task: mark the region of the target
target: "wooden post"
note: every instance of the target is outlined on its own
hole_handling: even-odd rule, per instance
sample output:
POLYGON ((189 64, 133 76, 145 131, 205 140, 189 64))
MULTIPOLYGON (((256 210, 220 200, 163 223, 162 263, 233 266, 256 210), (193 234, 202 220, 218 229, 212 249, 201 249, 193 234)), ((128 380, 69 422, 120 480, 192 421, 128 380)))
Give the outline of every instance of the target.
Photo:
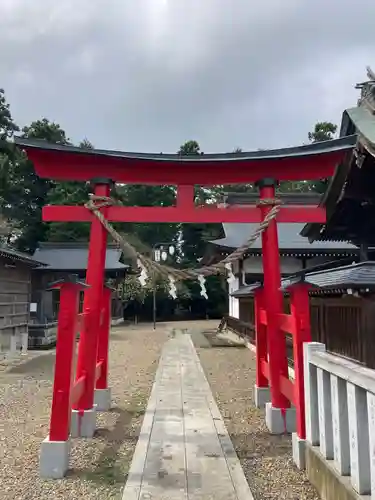
MULTIPOLYGON (((280 262, 277 229, 277 225, 275 219, 270 222, 267 229, 262 234, 263 262, 264 284, 264 297, 267 314, 267 334, 269 365, 269 381, 271 389, 271 398, 272 408, 277 409, 285 409, 290 407, 290 402, 281 391, 280 381, 282 377, 288 378, 288 367, 286 351, 286 342, 285 335, 280 331, 278 316, 283 312, 283 297, 280 289, 281 285, 281 279, 280 262)), ((264 179, 256 184, 259 186, 261 199, 275 199, 275 181, 272 179, 264 179)), ((262 204, 261 209, 263 220, 271 209, 271 207, 262 204)))
POLYGON ((303 344, 306 342, 311 342, 310 311, 309 304, 309 290, 310 286, 306 283, 298 283, 290 288, 291 306, 291 313, 294 318, 295 324, 295 333, 293 336, 293 351, 295 380, 294 384, 296 415, 296 426, 297 434, 300 439, 306 439, 305 410, 304 372, 304 357, 303 344))
POLYGON ((262 364, 263 362, 267 363, 267 332, 266 325, 262 324, 261 319, 261 310, 264 309, 264 292, 262 288, 256 290, 254 296, 255 320, 256 361, 256 386, 261 388, 268 387, 269 385, 267 377, 264 374, 262 370, 262 364))
MULTIPOLYGON (((107 231, 101 223, 98 218, 94 217, 91 226, 87 274, 86 281, 90 288, 85 292, 83 310, 87 313, 84 318, 84 326, 80 338, 79 344, 76 377, 77 381, 83 376, 87 377, 84 391, 78 402, 74 405, 74 409, 79 412, 79 416, 82 417, 82 412, 94 410, 94 391, 96 375, 96 365, 98 342, 100 323, 100 314, 102 303, 107 237, 107 231)), ((95 181, 94 195, 108 197, 110 193, 111 182, 103 179, 95 181)), ((92 422, 88 434, 94 431, 92 422)), ((102 209, 105 216, 106 209, 102 209)))
POLYGON ((84 288, 84 284, 77 282, 66 281, 53 284, 51 288, 60 288, 60 302, 58 320, 55 369, 49 437, 50 441, 66 441, 69 436, 70 428, 71 406, 71 392, 73 381, 74 355, 77 319, 79 304, 79 293, 84 288))
POLYGON ((103 292, 101 314, 101 321, 99 333, 99 338, 97 356, 97 363, 102 363, 102 367, 100 376, 96 382, 96 389, 106 389, 108 384, 108 356, 109 340, 111 316, 111 308, 112 292, 111 288, 105 286, 103 292))

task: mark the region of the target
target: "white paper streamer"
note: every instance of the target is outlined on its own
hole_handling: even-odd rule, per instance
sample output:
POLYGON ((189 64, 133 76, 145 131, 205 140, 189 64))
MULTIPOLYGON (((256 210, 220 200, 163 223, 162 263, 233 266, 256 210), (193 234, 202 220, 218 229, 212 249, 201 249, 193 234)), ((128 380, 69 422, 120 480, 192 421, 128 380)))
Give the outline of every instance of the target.
POLYGON ((174 277, 170 275, 168 276, 169 284, 169 294, 175 301, 177 298, 177 289, 175 283, 175 279, 173 278, 174 277))
POLYGON ((207 292, 205 285, 206 280, 204 276, 203 275, 199 275, 198 278, 198 280, 200 284, 201 288, 200 295, 204 297, 207 301, 208 297, 207 292))
POLYGON ((229 285, 233 284, 236 280, 235 276, 234 276, 232 268, 232 264, 230 263, 226 263, 225 266, 228 272, 227 282, 229 285))
POLYGON ((147 270, 139 259, 138 258, 137 265, 141 270, 141 273, 138 279, 141 285, 141 286, 145 286, 146 283, 148 278, 147 270))

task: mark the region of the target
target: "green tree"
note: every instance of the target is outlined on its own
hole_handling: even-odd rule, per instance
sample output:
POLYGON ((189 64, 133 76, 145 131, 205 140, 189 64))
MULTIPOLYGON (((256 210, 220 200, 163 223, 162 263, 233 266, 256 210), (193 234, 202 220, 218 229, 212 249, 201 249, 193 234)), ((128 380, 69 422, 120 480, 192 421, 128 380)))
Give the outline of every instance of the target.
MULTIPOLYGON (((180 228, 182 239, 182 261, 181 263, 183 267, 199 267, 201 259, 205 254, 209 241, 218 237, 221 231, 221 224, 187 224, 183 223, 180 228)), ((226 294, 221 282, 220 277, 212 276, 207 279, 207 289, 209 298, 208 302, 200 296, 200 285, 196 282, 188 282, 187 286, 189 290, 189 306, 193 313, 202 314, 203 310, 208 314, 220 314, 219 309, 225 310, 226 304, 226 294)), ((208 189, 197 186, 195 189, 195 198, 198 203, 204 203, 208 201, 215 202, 222 192, 222 186, 217 189, 208 189)), ((190 156, 203 154, 197 141, 189 141, 180 146, 178 153, 183 156, 190 156)))
MULTIPOLYGON (((334 139, 338 126, 330 122, 319 122, 315 124, 313 131, 309 132, 308 135, 310 142, 320 142, 334 139)), ((324 193, 326 190, 330 179, 325 178, 320 180, 309 183, 311 189, 319 193, 324 193)))
POLYGON ((194 140, 190 140, 186 142, 179 148, 178 154, 183 156, 200 155, 204 153, 200 151, 200 147, 198 142, 194 140))
POLYGON ((337 129, 337 125, 330 122, 319 122, 315 124, 313 131, 308 133, 308 139, 312 142, 320 142, 334 139, 337 129))
POLYGON ((10 218, 7 209, 7 198, 6 194, 11 185, 11 180, 9 177, 9 173, 11 170, 12 163, 15 161, 17 152, 11 141, 15 132, 19 131, 19 129, 12 117, 9 104, 7 103, 4 90, 0 88, 0 205, 1 227, 1 232, 0 236, 2 241, 7 240, 12 231, 10 218))
MULTIPOLYGON (((37 246, 39 241, 45 241, 48 237, 49 225, 42 222, 42 207, 48 202, 50 192, 56 187, 56 183, 48 179, 43 179, 36 175, 32 161, 31 163, 21 151, 17 161, 13 163, 11 171, 9 172, 11 180, 10 188, 7 194, 7 199, 10 218, 15 221, 19 232, 17 236, 16 243, 19 249, 27 251, 33 252, 37 246)), ((59 144, 68 144, 69 142, 63 129, 56 123, 50 122, 45 118, 33 122, 28 126, 24 127, 22 131, 22 137, 43 140, 59 144)))

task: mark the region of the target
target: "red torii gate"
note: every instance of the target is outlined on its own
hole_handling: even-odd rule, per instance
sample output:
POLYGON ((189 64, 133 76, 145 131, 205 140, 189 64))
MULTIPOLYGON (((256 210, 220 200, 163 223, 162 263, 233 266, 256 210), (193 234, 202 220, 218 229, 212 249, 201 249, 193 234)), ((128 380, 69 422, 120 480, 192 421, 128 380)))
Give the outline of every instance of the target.
MULTIPOLYGON (((109 197, 113 183, 118 182, 131 184, 177 185, 176 205, 172 207, 135 207, 113 206, 101 208, 103 214, 109 222, 222 223, 260 223, 272 206, 232 207, 196 206, 194 202, 194 185, 216 185, 254 183, 258 186, 261 200, 274 199, 277 182, 285 180, 295 181, 320 179, 332 176, 335 169, 356 144, 356 135, 298 147, 248 153, 224 154, 207 154, 199 156, 184 156, 168 154, 146 154, 99 150, 85 150, 80 148, 18 138, 14 142, 26 152, 40 177, 64 181, 92 181, 94 195, 109 197)), ((110 396, 108 386, 95 390, 97 353, 100 324, 100 313, 103 302, 107 232, 91 211, 81 206, 44 206, 42 220, 63 222, 76 221, 91 222, 91 227, 84 307, 87 312, 79 343, 76 380, 85 380, 83 392, 74 408, 79 416, 78 432, 83 436, 92 436, 95 430, 95 402, 104 410, 109 406, 110 396)), ((268 381, 263 377, 258 377, 262 382, 261 390, 270 383, 271 410, 284 419, 291 402, 283 393, 281 381, 288 377, 285 337, 281 323, 282 305, 281 279, 277 229, 277 222, 326 222, 325 208, 311 206, 287 206, 282 208, 262 235, 264 286, 262 309, 266 311, 267 325, 268 381)))

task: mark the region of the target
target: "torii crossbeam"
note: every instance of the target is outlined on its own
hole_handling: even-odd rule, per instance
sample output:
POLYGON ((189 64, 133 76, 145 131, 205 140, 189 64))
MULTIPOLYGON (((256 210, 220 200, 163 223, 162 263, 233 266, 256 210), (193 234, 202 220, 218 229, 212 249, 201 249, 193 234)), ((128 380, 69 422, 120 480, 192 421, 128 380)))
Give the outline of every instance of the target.
MULTIPOLYGON (((175 207, 134 207, 112 206, 100 209, 109 222, 155 222, 218 223, 227 222, 256 223, 262 221, 272 207, 266 205, 230 208, 209 206, 197 207, 194 202, 194 185, 216 185, 254 183, 258 186, 261 200, 274 199, 276 182, 285 180, 300 181, 332 177, 337 166, 343 163, 356 145, 357 136, 347 136, 339 139, 292 148, 245 153, 184 156, 174 155, 127 153, 115 151, 90 150, 16 138, 15 143, 25 150, 39 176, 56 180, 91 181, 96 196, 109 197, 113 182, 158 185, 177 185, 177 198, 175 207)), ((267 317, 267 342, 272 409, 283 414, 290 405, 282 383, 288 376, 285 336, 282 332, 279 320, 282 310, 281 280, 277 228, 277 223, 325 222, 325 211, 322 207, 303 206, 287 206, 281 208, 277 216, 262 234, 265 309, 267 317)), ((43 210, 43 220, 60 222, 75 221, 91 222, 89 258, 86 280, 90 287, 85 291, 84 310, 89 312, 80 340, 76 378, 84 374, 88 383, 76 409, 84 415, 94 409, 95 365, 100 319, 99 311, 102 298, 107 235, 106 231, 98 219, 86 207, 68 206, 46 206, 43 210)))

